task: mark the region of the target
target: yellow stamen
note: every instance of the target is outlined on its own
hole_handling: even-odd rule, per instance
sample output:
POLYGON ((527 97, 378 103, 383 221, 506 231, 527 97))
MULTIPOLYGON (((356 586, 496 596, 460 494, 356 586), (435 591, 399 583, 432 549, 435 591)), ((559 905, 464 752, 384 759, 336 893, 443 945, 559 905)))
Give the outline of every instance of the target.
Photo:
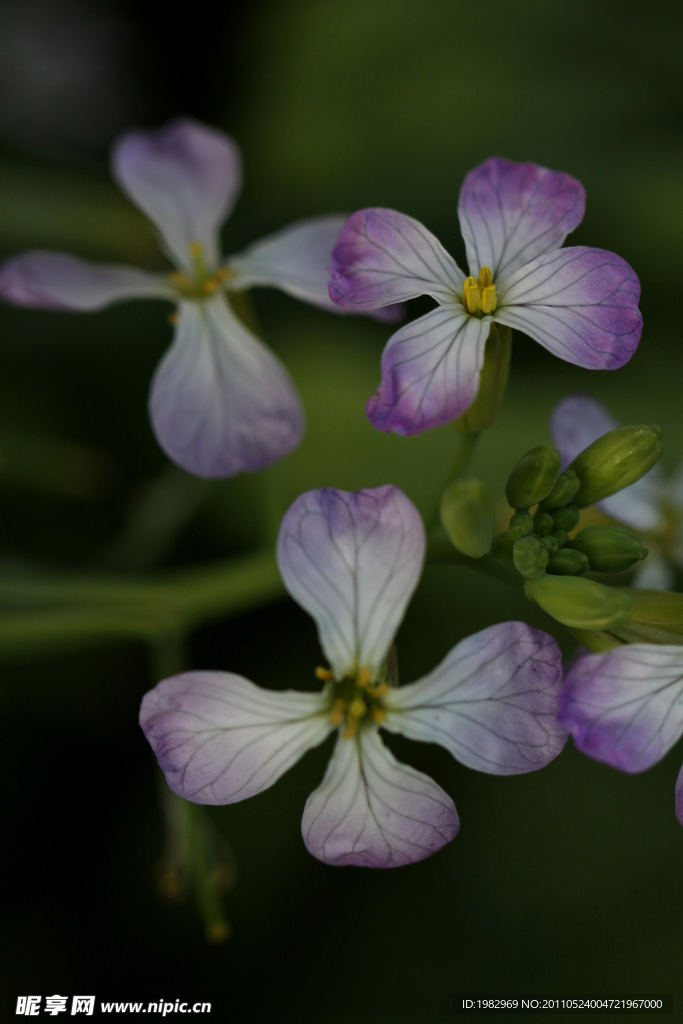
POLYGON ((481 309, 481 302, 479 290, 477 282, 474 277, 470 276, 465 280, 463 288, 463 304, 471 315, 481 309))
POLYGON ((336 726, 340 724, 343 719, 346 707, 345 701, 338 699, 334 704, 330 713, 330 722, 336 726))
POLYGON ((388 693, 390 689, 390 685, 386 681, 381 683, 377 682, 371 688, 371 695, 373 699, 380 698, 388 693))
POLYGON ((479 288, 482 290, 492 285, 493 278, 491 269, 485 266, 482 266, 479 273, 478 282, 479 288))
POLYGON ((330 681, 334 680, 334 674, 331 669, 326 668, 318 666, 315 670, 315 675, 319 680, 324 681, 330 681))
POLYGON ((358 673, 356 681, 358 686, 362 689, 366 689, 370 684, 372 676, 371 670, 367 668, 362 668, 358 673))
POLYGON ((353 738, 357 735, 359 720, 354 718, 349 718, 347 722, 347 726, 342 734, 342 738, 353 738))
POLYGON ((497 304, 496 285, 489 285, 482 290, 481 299, 482 309, 485 314, 492 313, 495 309, 497 304))
POLYGON ((494 311, 497 305, 496 287, 493 283, 492 269, 482 265, 477 280, 472 276, 467 277, 463 285, 462 303, 470 314, 488 314, 494 311))
POLYGON ((367 712, 367 707, 365 701, 360 697, 356 697, 348 704, 348 715, 353 718, 358 719, 364 717, 367 712))

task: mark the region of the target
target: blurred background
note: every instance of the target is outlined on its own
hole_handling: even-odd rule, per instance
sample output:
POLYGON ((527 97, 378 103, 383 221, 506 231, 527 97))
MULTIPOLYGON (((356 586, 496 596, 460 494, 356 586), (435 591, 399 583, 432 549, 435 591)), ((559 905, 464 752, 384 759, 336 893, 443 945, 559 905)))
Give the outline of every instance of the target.
MULTIPOLYGON (((683 832, 673 812, 681 745, 644 776, 628 777, 568 749, 542 773, 501 780, 460 767, 441 749, 390 741, 398 756, 434 776, 456 801, 462 824, 459 837, 433 859, 388 873, 325 867, 307 854, 299 832, 304 800, 321 779, 330 747, 315 751, 261 797, 192 819, 225 883, 223 910, 200 908, 163 855, 184 811, 166 799, 153 756, 137 725, 138 701, 176 658, 191 667, 233 670, 271 688, 312 688, 320 653, 312 621, 273 585, 249 607, 194 628, 184 652, 127 635, 110 636, 106 625, 84 630, 67 597, 72 580, 156 578, 269 548, 282 513, 303 489, 331 485, 349 490, 395 482, 428 516, 450 467, 455 442, 448 428, 407 440, 374 432, 363 405, 376 388, 387 326, 316 311, 274 291, 252 294, 263 336, 292 371, 307 411, 308 433, 295 454, 259 476, 205 484, 170 466, 151 435, 145 405, 151 375, 170 339, 168 306, 133 302, 85 316, 0 308, 1 684, 6 811, 1 983, 13 1015, 18 994, 95 994, 99 998, 211 1001, 219 1019, 368 1024, 450 1021, 460 994, 675 994, 681 1007, 683 832)), ((464 266, 456 209, 459 186, 467 171, 492 154, 561 169, 582 180, 588 195, 586 218, 569 241, 617 251, 642 279, 645 332, 629 366, 603 375, 560 363, 525 338, 516 337, 510 387, 496 426, 480 443, 473 469, 501 496, 508 470, 525 449, 548 440, 547 421, 556 400, 579 389, 603 399, 621 422, 659 422, 665 433, 664 467, 673 470, 683 456, 678 274, 683 233, 683 7, 652 12, 635 0, 491 1, 480 8, 460 0, 262 0, 159 15, 130 0, 0 0, 0 257, 31 247, 164 269, 151 226, 121 195, 107 172, 110 142, 129 127, 153 127, 183 113, 233 134, 243 150, 246 186, 223 236, 226 254, 301 217, 382 204, 421 219, 464 266)), ((428 568, 397 639, 404 682, 430 670, 460 637, 495 622, 518 617, 552 630, 570 658, 572 640, 513 590, 466 569, 428 568)))

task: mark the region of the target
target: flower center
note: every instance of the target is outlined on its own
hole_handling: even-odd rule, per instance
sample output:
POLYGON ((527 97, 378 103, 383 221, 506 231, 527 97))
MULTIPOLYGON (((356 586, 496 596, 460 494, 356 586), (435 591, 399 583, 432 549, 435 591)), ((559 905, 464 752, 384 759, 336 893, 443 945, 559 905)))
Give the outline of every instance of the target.
POLYGON ((472 276, 467 277, 463 286, 462 302, 469 313, 480 316, 493 312, 497 304, 496 287, 492 282, 492 271, 487 266, 482 266, 477 280, 472 276))
POLYGON ((209 270, 205 262, 201 243, 195 241, 190 244, 190 250, 192 269, 190 273, 180 271, 170 274, 170 281, 182 298, 198 300, 207 299, 223 286, 224 281, 229 278, 231 272, 227 269, 209 270))
POLYGON ((381 698, 387 694, 390 688, 387 682, 372 679, 370 669, 361 669, 355 678, 347 678, 339 682, 335 680, 331 670, 324 668, 316 668, 316 677, 329 683, 330 721, 341 728, 343 738, 351 738, 355 736, 361 723, 365 719, 377 724, 384 720, 386 713, 381 705, 381 698))

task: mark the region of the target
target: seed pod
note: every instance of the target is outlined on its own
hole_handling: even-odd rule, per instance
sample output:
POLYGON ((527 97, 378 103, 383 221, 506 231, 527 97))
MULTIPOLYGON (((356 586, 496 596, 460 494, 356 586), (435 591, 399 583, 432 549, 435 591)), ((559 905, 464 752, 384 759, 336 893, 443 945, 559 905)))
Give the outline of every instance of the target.
POLYGON ((527 509, 544 499, 552 491, 560 471, 561 463, 560 453, 554 448, 548 445, 540 445, 530 450, 517 462, 508 479, 506 486, 506 496, 511 507, 518 509, 527 509))
POLYGON ((597 439, 576 457, 569 468, 575 471, 582 482, 574 503, 580 507, 586 507, 609 496, 626 487, 644 475, 660 457, 663 449, 660 439, 662 432, 658 426, 638 425, 616 428, 597 439))

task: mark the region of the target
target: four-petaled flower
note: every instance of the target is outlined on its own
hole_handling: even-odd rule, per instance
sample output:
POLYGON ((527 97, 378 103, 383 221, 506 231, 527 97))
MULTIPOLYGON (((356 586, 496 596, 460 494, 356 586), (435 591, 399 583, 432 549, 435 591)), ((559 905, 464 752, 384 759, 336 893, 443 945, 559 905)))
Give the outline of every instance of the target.
MULTIPOLYGON (((647 538, 649 555, 643 566, 636 569, 634 586, 651 589, 670 589, 674 581, 673 565, 683 570, 683 463, 669 480, 664 478, 658 463, 636 482, 597 504, 611 518, 643 533, 647 538)), ((567 466, 578 454, 596 439, 619 425, 601 403, 587 395, 569 395, 557 404, 551 416, 550 428, 554 443, 562 456, 563 466, 567 466)))
MULTIPOLYGON (((683 645, 627 644, 602 653, 581 656, 568 673, 560 697, 559 720, 571 733, 578 748, 590 756, 627 772, 640 772, 659 762, 683 734, 683 645)), ((676 781, 675 803, 677 819, 683 826, 683 767, 676 781)))
POLYGON ((331 666, 315 673, 325 683, 321 693, 267 691, 235 674, 213 671, 189 672, 162 681, 143 699, 140 721, 171 787, 178 794, 197 803, 226 804, 245 799, 269 787, 306 752, 335 731, 339 734, 324 780, 307 801, 301 826, 308 851, 328 864, 390 867, 420 861, 455 837, 460 823, 451 798, 432 779, 397 760, 380 739, 379 727, 417 740, 439 743, 469 767, 496 774, 514 774, 542 768, 562 750, 567 734, 556 724, 556 701, 561 679, 560 652, 552 637, 519 621, 495 625, 457 644, 434 671, 413 684, 395 687, 389 649, 422 570, 425 548, 424 528, 416 509, 398 488, 387 486, 353 493, 330 489, 308 492, 297 499, 283 518, 278 543, 278 563, 288 592, 316 621, 322 647, 331 666))
POLYGON ((571 176, 529 163, 517 163, 494 156, 468 174, 461 189, 458 209, 471 275, 467 277, 433 235, 415 219, 390 209, 370 208, 354 213, 344 227, 332 257, 330 297, 348 310, 367 310, 429 294, 439 306, 393 334, 383 353, 381 386, 366 407, 371 423, 380 430, 412 434, 450 422, 467 410, 477 396, 486 343, 492 323, 520 329, 563 360, 591 369, 614 369, 627 362, 637 347, 643 323, 637 306, 641 289, 636 274, 624 260, 612 252, 583 246, 560 249, 568 233, 582 221, 585 199, 582 185, 571 176))
POLYGON ((226 295, 257 285, 271 285, 314 304, 334 309, 327 293, 327 262, 345 218, 340 216, 303 220, 254 244, 241 254, 223 261, 219 249, 219 227, 232 208, 241 184, 241 159, 235 143, 221 132, 187 119, 179 119, 156 131, 134 131, 123 135, 113 148, 112 170, 117 182, 158 228, 165 250, 178 269, 175 274, 157 274, 126 266, 93 263, 60 253, 35 250, 10 260, 0 272, 0 297, 21 305, 91 312, 123 299, 148 298, 167 299, 179 305, 174 341, 154 375, 150 397, 150 415, 157 439, 170 458, 189 471, 202 477, 227 477, 241 471, 257 471, 286 455, 300 442, 305 418, 296 390, 283 364, 235 317, 226 295))

